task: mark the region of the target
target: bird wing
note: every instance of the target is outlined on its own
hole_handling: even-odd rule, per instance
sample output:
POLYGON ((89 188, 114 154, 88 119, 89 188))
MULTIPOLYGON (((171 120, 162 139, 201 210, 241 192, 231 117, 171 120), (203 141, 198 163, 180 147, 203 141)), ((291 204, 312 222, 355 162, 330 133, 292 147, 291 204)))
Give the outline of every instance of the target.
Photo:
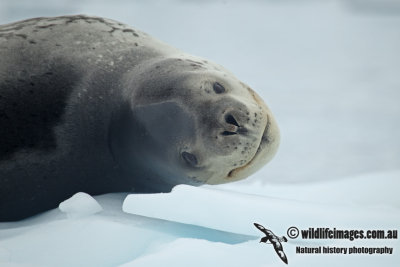
POLYGON ((271 231, 267 229, 261 225, 257 223, 254 223, 255 227, 261 231, 265 234, 267 235, 269 234, 268 231, 271 231))
POLYGON ((283 236, 279 238, 279 242, 287 242, 288 241, 286 237, 284 236, 283 236))
POLYGON ((273 243, 274 248, 277 254, 284 263, 288 264, 288 261, 286 256, 283 250, 283 248, 280 242, 279 243, 278 241, 273 243))

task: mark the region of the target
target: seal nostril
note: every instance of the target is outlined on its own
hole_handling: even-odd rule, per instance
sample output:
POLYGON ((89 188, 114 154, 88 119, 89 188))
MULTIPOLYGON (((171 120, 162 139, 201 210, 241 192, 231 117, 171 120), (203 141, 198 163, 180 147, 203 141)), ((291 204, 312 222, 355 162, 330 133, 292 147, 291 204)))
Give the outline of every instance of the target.
POLYGON ((220 134, 226 136, 238 134, 235 132, 225 131, 220 134))
POLYGON ((234 125, 238 127, 240 127, 238 123, 234 117, 232 116, 234 115, 228 114, 225 117, 225 121, 230 124, 234 125))

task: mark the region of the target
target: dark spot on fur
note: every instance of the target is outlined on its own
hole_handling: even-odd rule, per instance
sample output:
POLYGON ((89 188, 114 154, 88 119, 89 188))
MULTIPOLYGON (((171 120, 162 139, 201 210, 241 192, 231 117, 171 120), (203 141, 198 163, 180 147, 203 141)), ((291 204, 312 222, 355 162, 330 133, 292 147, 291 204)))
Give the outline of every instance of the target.
POLYGON ((186 59, 187 62, 192 63, 198 65, 203 65, 203 63, 201 62, 189 59, 186 59))
POLYGON ((37 25, 36 28, 45 29, 46 28, 50 28, 51 30, 51 27, 58 25, 56 24, 50 24, 46 25, 37 25))
POLYGON ((127 32, 132 33, 133 36, 138 37, 140 36, 132 29, 123 29, 122 32, 127 32))
POLYGON ((15 36, 22 37, 20 38, 27 39, 27 35, 23 34, 15 34, 15 36))
POLYGON ((117 28, 113 27, 112 28, 109 32, 111 35, 114 31, 119 30, 117 28))

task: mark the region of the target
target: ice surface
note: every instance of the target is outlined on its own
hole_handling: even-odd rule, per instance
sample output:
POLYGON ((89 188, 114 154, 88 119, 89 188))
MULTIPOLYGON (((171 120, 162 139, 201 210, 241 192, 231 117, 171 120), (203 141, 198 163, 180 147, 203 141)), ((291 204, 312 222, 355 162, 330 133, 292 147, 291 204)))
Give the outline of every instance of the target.
POLYGON ((397 192, 400 187, 400 170, 388 172, 366 174, 350 177, 343 177, 334 181, 300 183, 292 184, 262 183, 260 180, 250 184, 246 181, 242 181, 234 183, 215 186, 204 186, 210 188, 228 190, 234 192, 239 192, 283 199, 304 201, 324 204, 337 205, 371 207, 379 208, 388 207, 400 208, 400 194, 397 192))
MULTIPOLYGON (((276 189, 272 186, 264 187, 265 191, 270 190, 274 191, 276 196, 268 197, 227 191, 211 188, 200 188, 184 185, 176 186, 170 194, 130 194, 123 203, 123 210, 126 212, 149 217, 157 218, 216 229, 229 232, 251 235, 255 234, 255 230, 251 226, 253 222, 265 222, 273 229, 286 229, 293 225, 306 228, 310 225, 333 225, 346 228, 357 227, 395 227, 400 224, 400 214, 396 213, 400 200, 398 194, 392 195, 391 202, 385 204, 379 201, 388 194, 385 190, 376 190, 380 184, 384 184, 388 187, 394 185, 400 186, 399 178, 391 184, 385 182, 385 176, 381 175, 382 179, 372 181, 368 184, 360 184, 359 180, 354 181, 364 188, 358 192, 357 188, 350 193, 349 199, 366 192, 374 192, 375 205, 371 207, 346 203, 346 196, 341 195, 342 183, 325 183, 325 187, 318 185, 320 190, 314 192, 320 196, 321 201, 312 201, 312 194, 308 192, 301 192, 304 186, 280 187, 276 189), (336 192, 336 198, 341 199, 342 203, 332 204, 324 204, 324 192, 336 192), (293 199, 286 198, 285 195, 291 195, 293 199), (283 196, 278 195, 280 189, 283 196), (311 197, 307 200, 306 195, 311 197)), ((318 186, 311 185, 311 187, 318 188, 318 186)))
MULTIPOLYGON (((363 226, 375 224, 378 229, 393 223, 398 227, 400 166, 399 81, 400 66, 399 3, 391 0, 345 1, 201 1, 120 1, 26 1, 2 0, 0 7, 0 22, 5 23, 36 16, 49 16, 80 13, 109 17, 129 24, 189 53, 205 57, 228 68, 260 94, 276 116, 282 135, 282 143, 277 155, 269 165, 245 181, 232 184, 194 189, 179 186, 172 194, 133 197, 129 203, 132 208, 141 210, 147 217, 124 213, 121 208, 125 194, 113 194, 94 197, 103 208, 102 212, 70 221, 59 208, 21 222, 0 223, 0 267, 60 267, 83 266, 87 267, 142 266, 284 266, 270 245, 257 243, 262 234, 251 223, 256 221, 271 229, 278 235, 285 235, 287 225, 333 227, 335 223, 363 226), (226 229, 221 232, 210 228, 226 229), (162 217, 169 221, 149 217, 162 217), (171 213, 162 212, 161 207, 171 213)), ((283 244, 290 266, 332 266, 399 267, 399 241, 351 243, 334 242, 335 245, 393 246, 396 255, 347 255, 343 256, 315 255, 298 255, 294 254, 297 239, 283 244)))
POLYGON ((241 244, 234 246, 221 243, 215 243, 204 240, 186 239, 177 239, 169 244, 163 249, 151 255, 144 256, 121 266, 122 267, 131 267, 166 266, 188 266, 192 267, 217 266, 249 266, 253 267, 270 266, 276 266, 267 264, 275 261, 277 266, 282 266, 278 258, 271 253, 270 249, 259 245, 257 241, 241 244), (244 254, 248 255, 246 257, 240 256, 244 254), (213 253, 217 251, 220 253, 213 253), (272 260, 270 262, 268 258, 272 260))
POLYGON ((78 218, 90 215, 95 214, 102 211, 102 207, 99 204, 93 197, 86 193, 82 192, 78 192, 68 199, 60 203, 59 206, 60 211, 66 213, 69 218, 78 218))
MULTIPOLYGON (((279 236, 286 235, 286 231, 289 226, 306 227, 340 227, 362 229, 395 229, 400 225, 399 214, 399 196, 385 198, 386 191, 379 188, 399 187, 399 180, 394 173, 382 173, 363 177, 347 178, 344 185, 342 180, 320 183, 301 184, 288 186, 255 184, 253 188, 233 185, 197 188, 186 186, 178 186, 172 193, 140 195, 112 194, 94 197, 103 208, 102 212, 74 220, 67 219, 58 208, 40 216, 14 223, 0 223, 0 266, 28 266, 43 267, 58 266, 62 267, 77 266, 93 267, 112 266, 205 266, 209 265, 228 266, 276 266, 283 266, 270 245, 257 243, 263 235, 253 226, 253 222, 259 222, 279 236), (148 217, 124 213, 121 208, 125 198, 124 207, 148 217), (347 184, 352 188, 351 194, 341 194, 341 189, 347 184), (373 203, 362 204, 369 199, 365 191, 374 193, 373 203), (352 187, 363 182, 362 190, 352 187), (307 187, 316 190, 313 195, 307 187), (328 201, 324 201, 324 194, 328 195, 328 201), (334 203, 335 196, 340 202, 334 203), (347 203, 357 198, 357 202, 347 203)), ((397 240, 357 240, 352 242, 345 240, 315 240, 308 242, 296 239, 290 240, 282 245, 291 265, 304 267, 315 266, 384 266, 394 267, 398 265, 400 244, 397 240), (395 255, 344 255, 340 256, 322 255, 299 255, 294 253, 297 245, 366 246, 389 246, 395 249, 395 255)))
MULTIPOLYGON (((193 267, 216 266, 230 266, 241 267, 245 266, 258 267, 279 267, 286 266, 278 257, 270 244, 260 244, 258 240, 251 241, 239 244, 234 246, 222 243, 215 243, 203 240, 189 239, 177 239, 151 255, 146 255, 121 266, 124 267, 172 266, 188 266, 193 267)), ((340 256, 324 255, 297 255, 294 253, 296 244, 290 243, 283 243, 284 250, 288 258, 289 266, 303 267, 318 266, 334 267, 343 266, 349 267, 354 266, 373 266, 375 267, 384 266, 396 267, 400 257, 384 256, 358 255, 344 255, 340 256)))

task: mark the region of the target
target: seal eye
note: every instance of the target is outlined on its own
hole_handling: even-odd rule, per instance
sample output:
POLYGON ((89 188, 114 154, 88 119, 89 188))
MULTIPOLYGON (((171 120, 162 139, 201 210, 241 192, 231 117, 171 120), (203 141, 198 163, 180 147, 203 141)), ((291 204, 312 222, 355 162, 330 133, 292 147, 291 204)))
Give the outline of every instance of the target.
POLYGON ((216 82, 213 85, 213 91, 214 89, 215 93, 220 94, 225 92, 225 89, 220 83, 216 82))
POLYGON ((184 159, 186 163, 193 167, 197 165, 198 163, 196 156, 190 153, 186 152, 182 152, 181 155, 183 159, 184 159))

